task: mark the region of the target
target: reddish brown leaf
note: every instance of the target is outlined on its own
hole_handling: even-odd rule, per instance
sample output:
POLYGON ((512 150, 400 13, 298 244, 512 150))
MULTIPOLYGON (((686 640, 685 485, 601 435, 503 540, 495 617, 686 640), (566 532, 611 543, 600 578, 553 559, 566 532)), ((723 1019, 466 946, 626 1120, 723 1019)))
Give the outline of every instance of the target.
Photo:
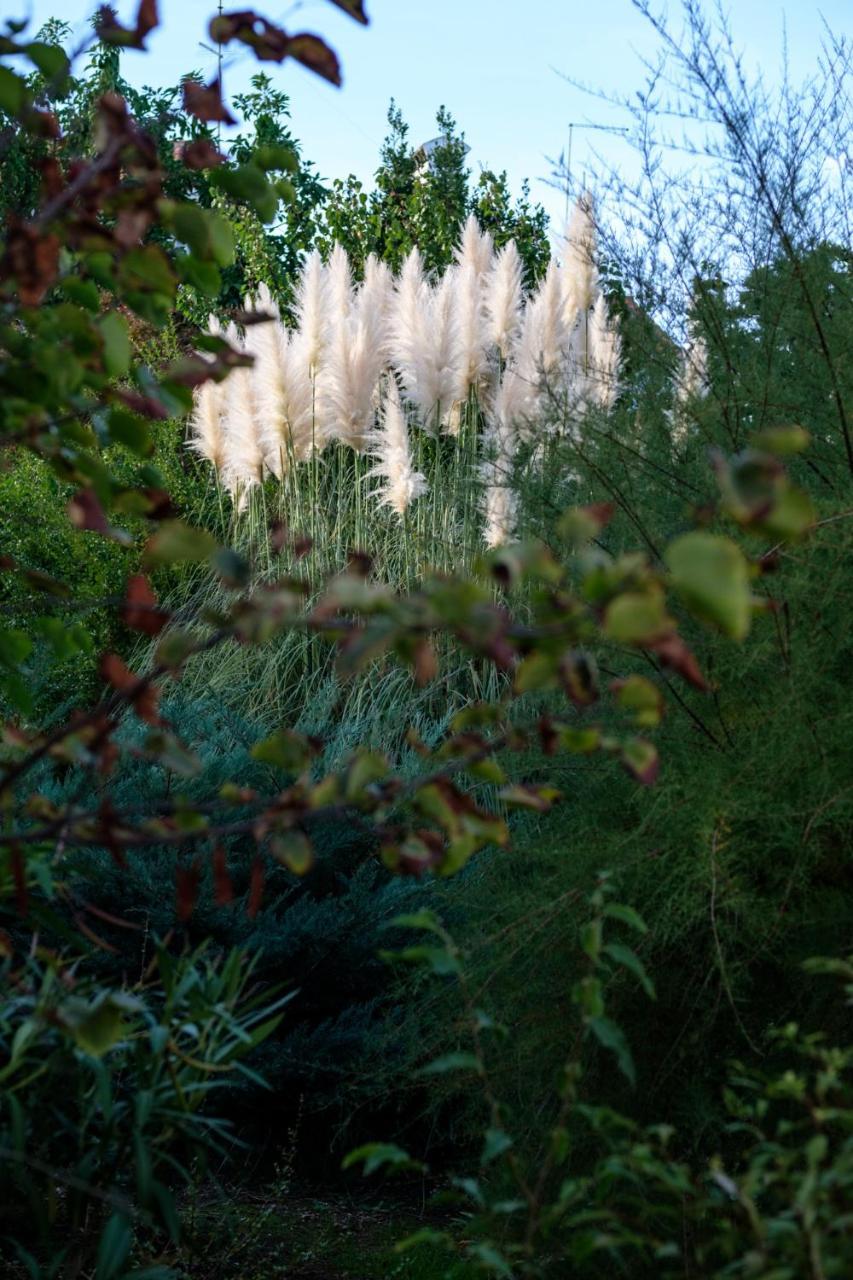
POLYGON ((132 688, 138 683, 138 679, 117 654, 113 653, 105 653, 100 660, 99 668, 102 678, 114 688, 120 692, 125 692, 132 688))
POLYGON ((134 28, 123 27, 118 21, 115 11, 110 4, 101 5, 96 17, 95 25, 98 36, 104 43, 142 50, 146 48, 144 41, 146 36, 157 27, 159 21, 156 0, 140 0, 134 28))
POLYGON ((217 906, 228 905, 233 899, 233 888, 227 867, 227 857, 224 848, 220 845, 214 850, 212 861, 214 892, 214 900, 217 906))
POLYGON ((110 531, 109 524, 100 502, 92 489, 87 488, 79 491, 69 502, 67 506, 67 513, 72 523, 79 529, 93 531, 108 535, 110 531))
POLYGON ((5 250, 0 268, 4 281, 14 280, 21 303, 25 306, 37 306, 56 280, 61 246, 59 237, 51 233, 46 233, 34 226, 14 217, 10 217, 6 237, 5 250))
POLYGON ((682 638, 674 631, 645 646, 659 657, 663 665, 674 670, 691 685, 702 691, 707 691, 710 687, 703 675, 695 657, 682 638))
POLYGON ((138 677, 130 670, 119 656, 113 653, 106 653, 101 659, 99 668, 102 678, 121 694, 126 695, 139 718, 152 725, 160 725, 162 721, 158 714, 159 692, 155 685, 146 679, 138 677))
POLYGON ((98 948, 109 953, 119 954, 118 948, 107 942, 89 926, 79 914, 73 916, 76 925, 80 932, 92 942, 98 948))
POLYGON ((249 890, 247 904, 247 915, 249 919, 254 919, 258 913, 262 901, 265 875, 262 860, 257 855, 251 864, 249 890))
POLYGON ((363 0, 331 0, 331 2, 341 9, 355 20, 363 25, 368 25, 369 20, 365 11, 363 0))
POLYGON ((132 629, 151 635, 159 634, 169 619, 169 614, 157 608, 157 600, 145 575, 139 573, 129 580, 122 617, 126 625, 132 629))
POLYGON ((413 663, 415 680, 421 688, 435 678, 438 672, 438 661, 434 648, 427 639, 423 638, 418 643, 415 649, 413 663))
POLYGON ((188 79, 183 81, 182 88, 184 110, 205 122, 220 122, 230 126, 237 122, 223 102, 221 80, 217 77, 207 86, 198 84, 195 80, 188 79))
POLYGON ((538 722, 538 730, 540 741, 544 754, 551 756, 556 754, 559 747, 559 735, 550 717, 543 715, 538 722))
POLYGON ((307 68, 336 86, 340 87, 342 80, 340 65, 337 55, 320 37, 309 33, 300 33, 290 39, 287 50, 288 55, 300 62, 307 68))
POLYGON ((179 920, 186 921, 191 917, 197 899, 201 873, 199 862, 196 858, 189 867, 176 867, 176 912, 179 920))
POLYGON ((173 145, 173 158, 184 163, 188 169, 201 170, 216 167, 224 162, 225 158, 210 139, 200 138, 189 141, 176 141, 173 145))
POLYGON ((336 54, 320 37, 304 31, 291 37, 281 28, 251 10, 218 15, 211 20, 209 28, 211 40, 225 45, 234 39, 252 48, 258 60, 281 62, 287 57, 292 57, 314 72, 336 85, 341 85, 340 65, 336 54))
POLYGON ((48 201, 55 199, 64 188, 65 180, 59 162, 55 156, 49 156, 42 159, 39 163, 39 168, 41 175, 41 192, 44 199, 48 201))
POLYGON ((117 388, 113 393, 115 397, 128 408, 141 416, 157 420, 168 420, 171 415, 170 410, 159 400, 152 396, 121 388, 117 388))
POLYGON ((283 30, 251 10, 244 10, 219 15, 210 20, 209 31, 212 40, 217 43, 226 44, 235 39, 253 49, 258 60, 281 62, 287 56, 290 39, 283 30))
POLYGON ((579 707, 586 707, 595 702, 598 696, 595 667, 589 657, 581 652, 572 652, 566 654, 560 662, 560 676, 564 690, 573 703, 579 707))
POLYGON ((28 894, 24 858, 19 844, 15 841, 12 845, 10 852, 11 869, 15 888, 16 902, 18 913, 22 916, 26 914, 28 902, 28 894))
POLYGON ((176 509, 173 505, 170 496, 167 491, 159 488, 146 488, 135 491, 144 497, 148 504, 146 515, 149 520, 163 520, 173 518, 177 515, 176 509))
POLYGON ((52 111, 34 109, 27 114, 26 123, 31 130, 40 137, 48 139, 58 139, 61 132, 59 121, 56 115, 52 111))

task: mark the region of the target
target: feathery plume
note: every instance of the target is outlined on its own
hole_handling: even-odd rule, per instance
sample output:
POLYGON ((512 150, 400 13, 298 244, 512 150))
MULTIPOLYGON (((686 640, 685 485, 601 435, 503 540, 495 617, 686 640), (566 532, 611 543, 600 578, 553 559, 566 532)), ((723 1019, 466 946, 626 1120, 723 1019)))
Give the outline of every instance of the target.
POLYGON ((689 421, 689 407, 693 401, 705 398, 709 393, 708 350, 704 337, 690 325, 688 344, 680 353, 674 381, 674 403, 671 432, 674 445, 681 445, 687 437, 689 421))
POLYGON ((498 252, 485 284, 484 306, 486 315, 486 329, 488 342, 497 348, 502 359, 506 360, 517 337, 520 326, 523 296, 522 287, 522 264, 514 241, 510 241, 498 252))
POLYGON ((368 306, 377 308, 384 325, 388 323, 394 292, 394 282, 393 275, 387 264, 377 257, 374 253, 370 253, 365 261, 363 282, 357 292, 354 305, 360 310, 368 306))
MULTIPOLYGON (((263 454, 259 438, 254 402, 252 368, 235 368, 230 374, 225 384, 225 398, 223 418, 224 450, 222 474, 225 486, 233 497, 239 497, 239 507, 244 506, 248 489, 261 482, 263 471, 263 454)), ((227 335, 233 347, 243 346, 235 327, 230 325, 227 335)))
POLYGON ((347 314, 338 316, 332 327, 326 363, 318 384, 318 411, 324 434, 332 435, 359 451, 364 448, 366 437, 372 428, 377 400, 377 385, 386 360, 386 322, 378 297, 368 294, 361 304, 351 307, 347 314))
POLYGON ((258 441, 265 465, 277 478, 281 479, 283 458, 282 442, 285 438, 287 427, 284 411, 284 390, 282 380, 281 336, 284 331, 280 321, 278 308, 266 285, 262 283, 254 300, 254 306, 260 311, 271 314, 271 320, 246 327, 245 348, 254 358, 251 374, 252 389, 258 441))
POLYGON ((324 284, 324 298, 328 323, 330 327, 345 323, 349 320, 353 304, 352 275, 348 256, 345 249, 337 242, 332 251, 325 269, 324 284))
POLYGON ((616 320, 610 316, 606 300, 603 294, 598 295, 590 316, 588 381, 591 399, 607 412, 612 408, 618 394, 621 353, 621 338, 616 320))
POLYGON ((435 288, 431 288, 424 277, 420 253, 415 247, 405 259, 399 278, 392 322, 393 357, 408 397, 418 408, 423 422, 430 426, 459 399, 463 398, 460 359, 455 310, 453 304, 453 281, 449 272, 435 288))
POLYGON ((592 196, 586 191, 578 199, 566 232, 564 244, 564 261, 561 273, 565 319, 567 324, 572 324, 578 312, 586 312, 593 305, 598 289, 598 276, 596 264, 596 238, 592 196))
POLYGON ((514 536, 517 512, 517 496, 512 486, 512 476, 515 441, 514 435, 498 420, 484 433, 483 444, 489 455, 480 468, 484 484, 483 495, 483 538, 487 547, 494 548, 511 540, 514 536))
POLYGON ((368 474, 385 482, 373 492, 382 506, 388 506, 402 518, 409 504, 427 492, 427 484, 423 475, 415 469, 411 452, 408 428, 400 400, 396 379, 391 375, 379 427, 369 438, 368 447, 376 462, 368 474))
POLYGON ((315 249, 306 257, 295 292, 295 311, 299 329, 304 341, 304 352, 309 371, 315 373, 321 362, 325 345, 326 325, 324 302, 324 269, 319 252, 315 249))
POLYGON ((426 330, 426 315, 429 293, 423 270, 422 258, 417 247, 413 247, 404 260, 398 279, 391 312, 390 335, 393 346, 393 361, 399 371, 406 393, 412 397, 417 384, 417 366, 420 353, 427 339, 426 330))
POLYGON ((483 300, 482 279, 473 263, 465 262, 452 269, 455 316, 455 325, 459 343, 459 359, 461 382, 465 397, 473 389, 480 393, 484 390, 488 371, 486 319, 483 300))
MULTIPOLYGON (((221 419, 225 389, 222 383, 210 379, 196 389, 190 421, 190 446, 197 454, 211 463, 219 473, 224 465, 224 438, 221 419)), ((218 335, 222 330, 215 316, 210 315, 207 331, 212 335, 218 335)))
POLYGON ((459 244, 454 251, 454 261, 460 267, 471 266, 480 280, 484 279, 492 265, 494 254, 493 238, 488 231, 481 231, 476 216, 472 213, 468 217, 464 225, 459 244))
POLYGON ((531 416, 535 409, 537 394, 549 390, 553 392, 561 388, 567 369, 570 339, 564 324, 560 278, 556 265, 552 260, 536 293, 528 302, 523 314, 522 327, 515 353, 514 365, 520 379, 529 387, 532 398, 530 409, 531 416))

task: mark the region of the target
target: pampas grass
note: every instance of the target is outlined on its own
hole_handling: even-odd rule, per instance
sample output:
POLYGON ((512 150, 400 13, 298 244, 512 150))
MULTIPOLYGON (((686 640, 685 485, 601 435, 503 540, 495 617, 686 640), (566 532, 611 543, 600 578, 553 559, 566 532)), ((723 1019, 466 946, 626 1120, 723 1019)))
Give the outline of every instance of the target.
POLYGON ((524 299, 521 257, 512 241, 495 253, 491 236, 471 216, 463 226, 452 264, 437 280, 427 277, 419 249, 411 249, 396 279, 375 255, 367 258, 362 284, 354 288, 350 260, 341 245, 335 245, 325 265, 316 250, 307 256, 295 289, 295 326, 284 325, 269 290, 262 287, 253 303, 272 318, 247 328, 244 337, 231 326, 229 340, 254 358, 252 368, 234 370, 222 389, 209 383, 197 394, 190 430, 192 448, 215 467, 238 515, 253 510, 249 495, 270 476, 279 482, 278 512, 289 527, 300 525, 328 544, 313 553, 312 564, 339 559, 347 547, 371 542, 370 521, 387 512, 397 521, 414 507, 417 518, 410 524, 422 548, 406 565, 453 561, 438 549, 441 539, 456 553, 461 529, 466 547, 509 537, 515 520, 510 481, 483 460, 483 451, 500 459, 498 469, 509 474, 520 442, 540 443, 542 411, 558 396, 575 409, 575 421, 561 429, 577 431, 577 418, 589 409, 610 411, 618 393, 620 338, 597 283, 591 201, 582 198, 567 229, 563 262, 552 261, 535 291, 524 299), (363 453, 373 461, 369 470, 358 461, 363 453))
POLYGON ((387 506, 397 515, 402 518, 413 501, 427 492, 426 478, 414 468, 408 428, 395 379, 391 378, 379 425, 370 438, 369 451, 377 462, 367 474, 383 481, 374 492, 381 506, 387 506))

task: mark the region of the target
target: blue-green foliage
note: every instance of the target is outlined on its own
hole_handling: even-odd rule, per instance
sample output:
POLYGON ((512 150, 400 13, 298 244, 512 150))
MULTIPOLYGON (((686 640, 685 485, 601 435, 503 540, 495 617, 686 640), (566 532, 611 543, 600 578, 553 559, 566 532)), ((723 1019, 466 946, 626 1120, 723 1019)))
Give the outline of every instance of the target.
MULTIPOLYGON (((377 953, 389 941, 388 921, 422 901, 427 892, 420 884, 390 876, 376 859, 373 837, 354 822, 316 824, 310 828, 316 856, 314 867, 301 879, 270 857, 264 857, 264 896, 257 916, 247 909, 254 844, 238 838, 226 843, 227 869, 234 896, 230 904, 217 905, 208 845, 196 850, 202 872, 192 915, 181 921, 176 892, 176 866, 190 866, 193 856, 161 844, 129 853, 126 865, 117 865, 105 851, 81 851, 68 858, 65 869, 74 895, 132 924, 132 931, 97 920, 94 927, 120 954, 103 953, 94 961, 105 978, 135 977, 145 965, 155 938, 167 939, 175 952, 209 938, 215 949, 238 946, 257 959, 255 981, 294 992, 283 1026, 249 1061, 273 1089, 270 1097, 245 1077, 235 1082, 231 1104, 249 1127, 284 1131, 299 1111, 330 1110, 330 1120, 342 1121, 365 1090, 373 1056, 394 1053, 387 1022, 394 1017, 393 973, 377 953)), ((198 757, 198 777, 177 777, 143 757, 128 763, 108 787, 114 807, 132 806, 136 813, 153 811, 166 795, 212 801, 223 783, 270 788, 274 783, 270 768, 252 759, 251 748, 262 735, 256 727, 223 706, 201 700, 187 705, 178 692, 163 702, 162 713, 198 757)), ((79 783, 73 772, 60 785, 66 801, 79 783)), ((124 737, 141 742, 145 733, 128 725, 124 737)), ((43 790, 59 800, 57 784, 43 790)))

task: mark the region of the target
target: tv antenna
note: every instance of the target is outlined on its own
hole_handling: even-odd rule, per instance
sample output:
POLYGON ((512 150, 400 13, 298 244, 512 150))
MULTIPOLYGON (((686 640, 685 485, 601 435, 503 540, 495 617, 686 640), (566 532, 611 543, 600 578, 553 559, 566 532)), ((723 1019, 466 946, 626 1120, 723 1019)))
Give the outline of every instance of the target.
POLYGON ((571 177, 573 134, 575 129, 600 131, 613 134, 626 135, 630 130, 626 127, 621 127, 591 122, 568 122, 568 142, 566 160, 566 197, 565 220, 568 224, 571 187, 571 177))

